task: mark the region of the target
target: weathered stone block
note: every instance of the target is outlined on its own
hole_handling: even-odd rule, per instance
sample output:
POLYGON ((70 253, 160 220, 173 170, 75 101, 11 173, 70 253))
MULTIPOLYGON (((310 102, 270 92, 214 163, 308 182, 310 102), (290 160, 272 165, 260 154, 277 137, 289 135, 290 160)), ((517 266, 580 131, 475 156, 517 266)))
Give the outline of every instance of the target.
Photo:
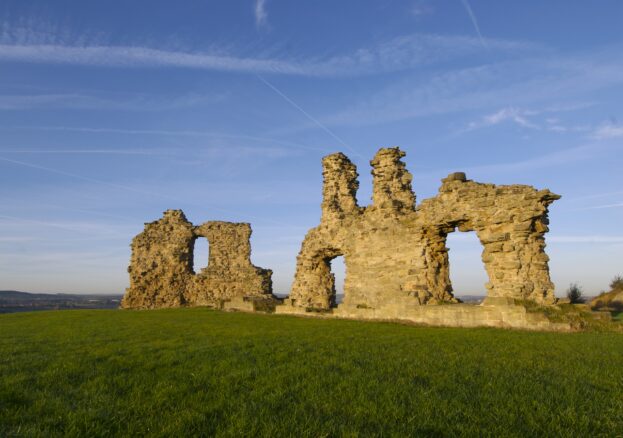
POLYGON ((512 228, 516 231, 527 231, 531 230, 533 226, 532 223, 533 222, 522 222, 524 223, 515 224, 512 228))
POLYGON ((484 244, 490 243, 497 242, 505 241, 509 239, 509 233, 499 232, 497 233, 492 233, 484 235, 481 239, 484 244))

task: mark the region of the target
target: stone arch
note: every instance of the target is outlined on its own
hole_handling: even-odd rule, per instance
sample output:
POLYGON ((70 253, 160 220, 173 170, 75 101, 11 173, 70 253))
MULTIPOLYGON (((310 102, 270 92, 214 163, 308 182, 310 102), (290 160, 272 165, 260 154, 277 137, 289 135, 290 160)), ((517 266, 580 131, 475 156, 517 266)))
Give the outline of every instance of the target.
POLYGON ((460 232, 475 232, 483 248, 481 258, 489 281, 485 285, 488 299, 504 298, 508 300, 521 299, 530 299, 540 302, 548 302, 552 300, 553 294, 553 285, 549 279, 547 264, 548 258, 544 251, 545 244, 543 234, 538 229, 543 218, 536 220, 532 219, 519 224, 509 219, 509 224, 494 218, 497 212, 491 211, 487 215, 477 212, 468 214, 469 219, 457 222, 456 229, 460 232))
POLYGON ((329 309, 337 305, 336 300, 335 277, 331 270, 331 261, 340 256, 344 257, 344 262, 347 267, 347 257, 343 250, 333 246, 324 246, 318 248, 310 249, 306 251, 302 251, 297 260, 297 271, 290 295, 290 301, 299 306, 317 309, 329 309))
POLYGON ((331 308, 337 305, 336 299, 335 276, 331 269, 331 262, 336 258, 341 256, 345 258, 344 252, 335 248, 325 248, 314 257, 315 263, 318 267, 316 273, 320 276, 319 283, 323 287, 319 292, 322 299, 319 303, 321 308, 331 308))
POLYGON ((421 220, 459 227, 459 231, 475 231, 484 248, 482 258, 489 280, 486 286, 488 298, 511 300, 532 300, 540 303, 549 304, 555 302, 554 287, 549 277, 548 258, 544 250, 545 246, 544 234, 548 231, 547 209, 550 204, 560 197, 547 190, 537 190, 532 187, 523 185, 499 186, 474 182, 466 179, 463 173, 455 173, 442 180, 439 196, 423 201, 418 210, 421 220))
MULTIPOLYGON (((484 288, 483 293, 487 289, 487 285, 491 283, 491 268, 485 260, 486 245, 484 244, 479 232, 477 231, 469 220, 452 223, 451 229, 446 231, 444 243, 446 247, 446 251, 449 252, 451 248, 448 248, 447 238, 449 234, 460 233, 473 233, 480 244, 481 251, 480 258, 481 263, 487 278, 486 282, 482 285, 484 288)), ((455 288, 450 275, 453 268, 450 262, 450 258, 448 255, 448 286, 447 288, 450 293, 456 292, 455 288)))

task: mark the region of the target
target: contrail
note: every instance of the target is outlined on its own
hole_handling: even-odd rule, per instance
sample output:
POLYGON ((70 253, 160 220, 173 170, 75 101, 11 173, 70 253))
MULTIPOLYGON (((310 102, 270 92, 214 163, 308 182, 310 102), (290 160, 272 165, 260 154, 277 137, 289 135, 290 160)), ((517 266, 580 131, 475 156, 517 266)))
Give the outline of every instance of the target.
MULTIPOLYGON (((85 230, 78 227, 73 227, 52 222, 41 221, 32 219, 21 218, 7 215, 0 214, 0 219, 7 219, 15 221, 35 224, 76 232, 87 232, 92 235, 93 230, 85 230)), ((128 236, 123 233, 116 233, 109 230, 103 229, 105 235, 109 238, 113 237, 120 238, 127 238, 128 236)))
POLYGON ((587 210, 600 209, 615 208, 619 208, 623 207, 623 203, 617 203, 615 204, 610 204, 594 206, 578 209, 576 210, 587 210))
POLYGON ((119 189, 135 192, 136 193, 168 197, 164 195, 138 189, 92 178, 63 171, 30 163, 11 159, 4 157, 0 157, 0 160, 19 165, 49 172, 94 183, 100 184, 119 189))
MULTIPOLYGON (((94 215, 118 219, 129 220, 134 221, 138 221, 138 219, 134 217, 125 216, 113 214, 106 213, 98 211, 72 207, 66 207, 61 205, 49 203, 44 203, 37 201, 36 204, 39 207, 45 207, 63 210, 70 211, 82 212, 94 215)), ((16 202, 22 201, 23 199, 12 198, 4 195, 0 195, 0 197, 3 201, 16 202)))
MULTIPOLYGON (((0 157, 0 161, 3 161, 27 167, 61 175, 85 181, 103 185, 114 188, 129 191, 136 193, 172 200, 180 203, 179 197, 169 196, 161 193, 138 189, 131 187, 117 184, 76 174, 55 169, 34 164, 17 160, 10 159, 5 157, 0 157)), ((282 226, 289 226, 292 225, 270 219, 266 219, 247 215, 249 218, 282 226)), ((240 216, 239 212, 218 208, 211 207, 213 210, 228 214, 240 216)), ((205 207, 203 204, 196 204, 185 201, 180 201, 187 204, 205 207)))
POLYGON ((162 152, 151 150, 133 150, 97 149, 90 150, 88 149, 75 149, 57 150, 35 149, 24 150, 16 149, 11 150, 0 150, 0 153, 34 154, 101 154, 108 155, 106 154, 115 155, 145 155, 149 156, 154 155, 173 155, 170 153, 162 152))
POLYGON ((130 129, 108 128, 77 127, 55 126, 14 126, 8 127, 0 125, 0 129, 7 130, 13 130, 17 129, 22 130, 61 131, 95 133, 105 133, 135 135, 184 136, 209 137, 212 138, 225 138, 256 141, 279 144, 304 150, 326 152, 330 151, 326 148, 315 147, 289 141, 285 141, 272 138, 248 135, 217 133, 203 131, 181 130, 152 130, 130 129))
POLYGON ((296 103, 273 85, 265 79, 259 75, 256 75, 257 78, 285 100, 319 127, 342 145, 356 156, 361 157, 360 154, 347 144, 339 137, 332 131, 312 116, 296 103))
POLYGON ((476 31, 480 41, 482 45, 485 49, 488 49, 480 30, 476 17, 468 1, 469 0, 461 0, 461 1, 467 12, 471 20, 476 31))

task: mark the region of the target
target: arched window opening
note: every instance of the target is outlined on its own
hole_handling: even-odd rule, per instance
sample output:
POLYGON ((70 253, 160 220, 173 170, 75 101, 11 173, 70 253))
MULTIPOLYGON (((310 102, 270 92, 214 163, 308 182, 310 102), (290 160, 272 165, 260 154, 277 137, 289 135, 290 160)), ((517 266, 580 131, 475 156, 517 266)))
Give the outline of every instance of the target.
POLYGON ((448 254, 450 271, 450 278, 453 289, 453 295, 467 303, 480 303, 487 293, 485 285, 488 281, 488 277, 482 261, 482 255, 483 247, 475 232, 457 232, 448 234, 446 245, 449 250, 448 254))
POLYGON ((195 240, 194 244, 193 257, 193 271, 197 274, 199 273, 208 266, 209 254, 209 243, 207 238, 202 238, 200 237, 195 240))
POLYGON ((335 291, 336 295, 335 300, 336 304, 340 304, 343 300, 344 296, 344 284, 346 272, 345 262, 343 256, 337 256, 330 261, 331 268, 331 272, 334 276, 335 282, 335 291))

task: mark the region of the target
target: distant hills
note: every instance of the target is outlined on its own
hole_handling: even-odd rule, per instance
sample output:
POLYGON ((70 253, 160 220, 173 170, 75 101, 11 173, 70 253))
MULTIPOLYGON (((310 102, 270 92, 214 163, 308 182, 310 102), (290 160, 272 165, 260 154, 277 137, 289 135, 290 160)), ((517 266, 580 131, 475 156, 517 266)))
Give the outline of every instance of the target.
POLYGON ((7 313, 42 310, 90 309, 113 309, 119 307, 122 295, 105 295, 101 294, 93 295, 67 294, 58 293, 54 294, 48 293, 33 293, 10 290, 0 291, 0 313, 7 313))
MULTIPOLYGON (((113 294, 109 295, 103 294, 90 295, 55 293, 34 293, 10 290, 0 291, 0 314, 8 313, 43 310, 91 309, 113 309, 118 308, 123 295, 119 294, 113 294)), ((476 295, 466 295, 457 297, 466 303, 477 304, 481 302, 484 296, 476 295)), ((336 299, 338 304, 342 302, 343 298, 343 294, 337 294, 336 299)), ((288 294, 274 294, 283 298, 288 294)))

